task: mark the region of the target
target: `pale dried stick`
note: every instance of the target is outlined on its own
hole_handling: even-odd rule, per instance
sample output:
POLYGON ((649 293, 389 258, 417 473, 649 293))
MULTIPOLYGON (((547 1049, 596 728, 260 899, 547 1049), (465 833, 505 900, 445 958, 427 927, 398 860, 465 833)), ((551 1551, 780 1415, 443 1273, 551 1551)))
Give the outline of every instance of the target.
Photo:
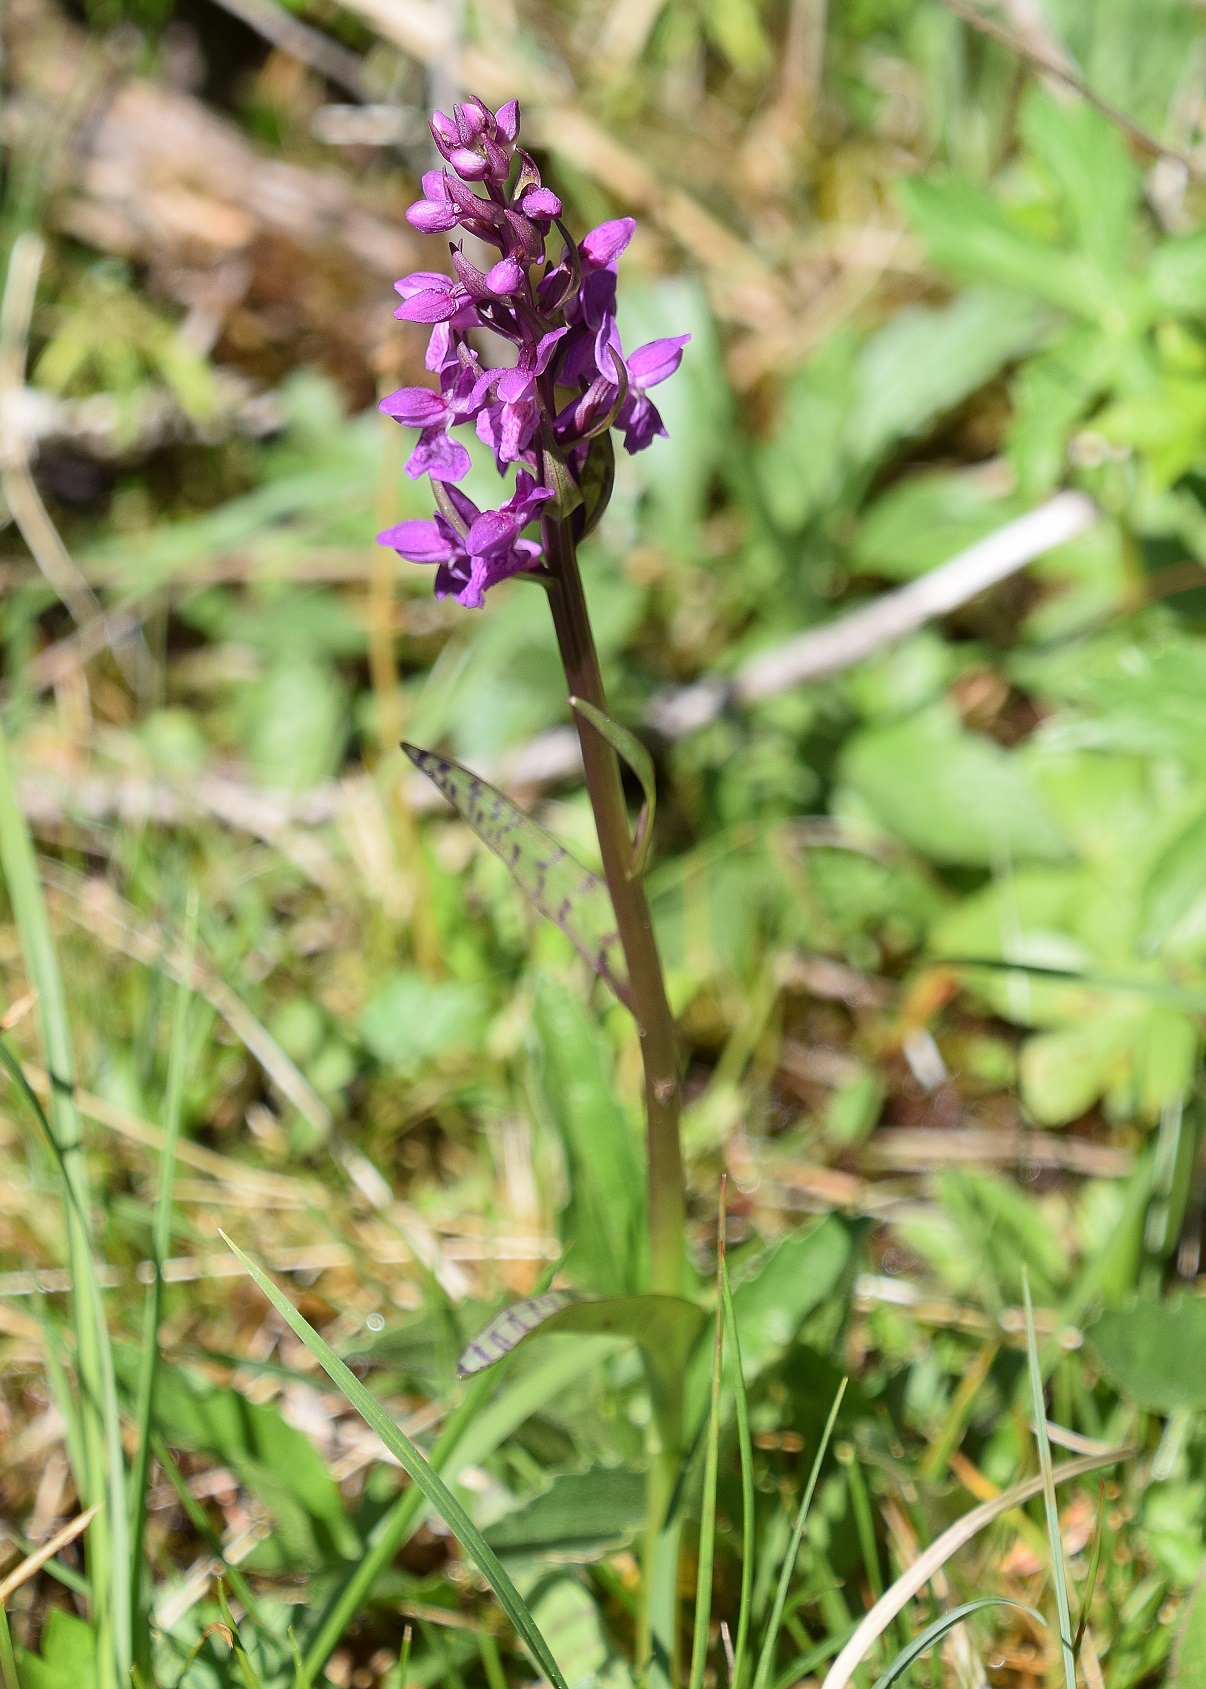
POLYGON ((96 1503, 71 1521, 37 1550, 22 1561, 0 1584, 0 1607, 4 1604, 14 1592, 31 1578, 64 1547, 77 1538, 87 1527, 100 1510, 102 1504, 96 1503))

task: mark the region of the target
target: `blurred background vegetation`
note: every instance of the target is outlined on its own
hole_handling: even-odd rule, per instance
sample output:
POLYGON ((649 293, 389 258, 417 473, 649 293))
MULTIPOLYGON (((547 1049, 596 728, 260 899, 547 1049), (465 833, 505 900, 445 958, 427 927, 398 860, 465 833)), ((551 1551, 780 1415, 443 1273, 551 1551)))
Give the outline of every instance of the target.
MULTIPOLYGON (((437 1425, 460 1345, 506 1296, 529 1291, 567 1239, 579 1283, 610 1290, 638 1207, 639 1059, 625 1014, 607 1002, 557 930, 538 922, 504 871, 410 774, 395 747, 438 746, 506 787, 587 858, 594 851, 556 652, 541 597, 519 582, 498 590, 482 614, 435 602, 428 575, 372 545, 380 526, 429 511, 426 491, 401 475, 405 441, 375 399, 421 378, 423 335, 393 321, 391 282, 442 260, 404 223, 423 168, 428 104, 519 94, 526 132, 573 228, 630 212, 640 220, 621 283, 625 344, 690 330, 682 372, 657 395, 670 432, 647 455, 620 464, 616 497, 583 565, 616 715, 646 738, 659 767, 658 822, 650 888, 686 1054, 698 1270, 711 1269, 717 1185, 728 1172, 734 1271, 787 1250, 821 1213, 831 1275, 813 1297, 783 1252, 749 1356, 759 1476, 759 1533, 786 1544, 790 1510, 836 1381, 853 1376, 781 1660, 784 1684, 807 1678, 880 1581, 972 1498, 985 1499, 1026 1468, 1018 1308, 1026 1267, 1050 1345, 1054 1416, 1082 1438, 1136 1442, 1128 1473, 1073 1498, 1063 1516, 1074 1576, 1103 1523, 1083 1679, 1090 1689, 1204 1681, 1206 1601, 1190 1606, 1206 1518, 1201 1029, 1206 1010, 1206 26, 1189 0, 7 0, 4 10, 2 238, 8 281, 0 320, 3 711, 70 995, 98 1195, 98 1242, 119 1362, 138 1341, 174 980, 189 889, 200 899, 194 1016, 158 1412, 190 1510, 159 1465, 150 1508, 157 1615, 170 1684, 217 1615, 214 1543, 260 1592, 249 1646, 265 1681, 290 1681, 287 1626, 321 1607, 398 1485, 378 1446, 243 1281, 216 1240, 219 1224, 290 1274, 307 1314, 416 1433, 437 1425), (680 732, 685 689, 900 588, 1070 487, 1093 504, 1078 536, 841 672, 744 700, 740 686, 680 732)), ((645 1387, 628 1353, 585 1369, 553 1347, 515 1374, 460 1475, 477 1515, 529 1576, 568 1671, 620 1683, 630 1632, 645 1387)), ((11 1090, 0 1114, 0 1512, 12 1554, 46 1539, 75 1508, 46 1333, 61 1326, 62 1226, 52 1171, 11 1090)), ((377 1585, 327 1669, 332 1684, 401 1688, 396 1669, 404 1619, 417 1625, 409 1682, 500 1686, 489 1613, 454 1546, 429 1523, 377 1585)), ((25 1689, 85 1682, 90 1643, 71 1549, 12 1599, 25 1689)), ((1023 1615, 996 1615, 975 1646, 933 1657, 930 1682, 1033 1686, 1059 1667, 1050 1636, 1023 1615)), ((1042 1534, 1026 1513, 951 1575, 1030 1600, 1044 1583, 1042 1534)), ((13 924, 0 924, 10 1029, 37 1088, 36 1018, 13 924)), ((188 1685, 239 1681, 219 1637, 200 1646, 188 1685)), ((721 1576, 734 1576, 738 1514, 722 1487, 721 1576)))

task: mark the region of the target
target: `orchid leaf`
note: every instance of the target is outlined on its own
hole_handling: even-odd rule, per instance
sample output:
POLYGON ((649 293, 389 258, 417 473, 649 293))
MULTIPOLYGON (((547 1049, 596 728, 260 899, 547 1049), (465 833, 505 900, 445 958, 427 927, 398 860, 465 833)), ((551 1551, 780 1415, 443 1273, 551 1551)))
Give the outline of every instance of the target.
POLYGON ((615 721, 601 709, 584 699, 571 696, 569 702, 574 711, 585 719, 611 746, 636 775, 642 786, 644 801, 634 836, 629 874, 630 880, 641 877, 647 863, 656 808, 656 782, 653 761, 647 749, 633 733, 615 721))
POLYGON ((458 1375, 463 1378, 484 1370, 500 1361, 531 1333, 575 1300, 573 1292, 554 1290, 509 1305, 483 1328, 464 1350, 458 1360, 458 1375))
POLYGON ((688 1361, 707 1316, 705 1310, 681 1297, 647 1294, 635 1296, 570 1300, 544 1314, 531 1306, 546 1299, 537 1297, 506 1310, 514 1319, 513 1327, 500 1331, 506 1316, 499 1316, 462 1354, 457 1368, 463 1377, 480 1370, 533 1336, 562 1334, 629 1338, 641 1346, 657 1416, 680 1401, 688 1361), (511 1329, 517 1332, 512 1341, 506 1341, 511 1329), (478 1359, 477 1350, 493 1358, 478 1359))
POLYGON ((409 744, 402 745, 409 758, 432 781, 479 839, 504 862, 522 891, 541 913, 554 922, 586 961, 626 1005, 629 999, 624 961, 610 901, 604 882, 574 859, 557 841, 494 787, 455 762, 409 744))

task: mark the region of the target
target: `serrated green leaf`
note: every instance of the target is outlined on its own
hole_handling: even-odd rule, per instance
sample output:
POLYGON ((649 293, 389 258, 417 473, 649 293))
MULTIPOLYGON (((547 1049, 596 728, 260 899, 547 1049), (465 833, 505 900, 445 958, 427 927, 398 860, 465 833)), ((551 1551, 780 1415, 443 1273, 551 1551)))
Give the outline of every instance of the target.
POLYGON ((479 839, 505 863, 518 885, 538 910, 555 923, 583 957, 623 1002, 628 1002, 625 964, 605 883, 575 860, 557 841, 494 787, 455 762, 409 744, 402 745, 409 759, 432 781, 479 839))

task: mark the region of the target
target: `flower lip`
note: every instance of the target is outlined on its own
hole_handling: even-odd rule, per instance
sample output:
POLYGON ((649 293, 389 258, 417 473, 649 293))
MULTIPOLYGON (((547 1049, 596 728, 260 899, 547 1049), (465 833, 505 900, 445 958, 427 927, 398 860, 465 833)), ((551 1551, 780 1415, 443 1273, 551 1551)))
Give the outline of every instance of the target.
POLYGON ((401 389, 381 400, 378 408, 382 413, 408 425, 424 427, 448 415, 448 406, 441 395, 428 389, 411 387, 401 389))
POLYGON ((409 561, 420 563, 444 562, 452 555, 453 545, 443 534, 437 519, 407 519, 376 535, 376 543, 393 549, 409 561))

